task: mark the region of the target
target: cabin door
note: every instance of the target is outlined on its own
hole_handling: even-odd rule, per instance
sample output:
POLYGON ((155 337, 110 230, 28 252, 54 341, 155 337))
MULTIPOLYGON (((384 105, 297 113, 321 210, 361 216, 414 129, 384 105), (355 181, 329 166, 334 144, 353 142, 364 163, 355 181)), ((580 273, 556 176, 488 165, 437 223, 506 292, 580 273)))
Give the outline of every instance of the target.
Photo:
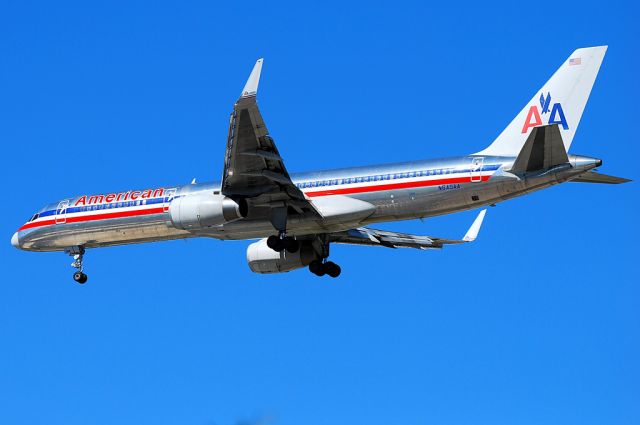
POLYGON ((66 219, 67 211, 69 204, 69 200, 62 200, 64 201, 60 201, 56 210, 55 221, 56 224, 62 224, 66 223, 66 219))
POLYGON ((484 158, 482 157, 474 157, 472 160, 470 171, 470 181, 473 182, 478 182, 482 181, 482 175, 481 175, 484 158))
POLYGON ((172 189, 167 189, 165 192, 165 201, 163 205, 163 211, 168 213, 171 202, 174 198, 176 192, 176 188, 170 188, 172 189))

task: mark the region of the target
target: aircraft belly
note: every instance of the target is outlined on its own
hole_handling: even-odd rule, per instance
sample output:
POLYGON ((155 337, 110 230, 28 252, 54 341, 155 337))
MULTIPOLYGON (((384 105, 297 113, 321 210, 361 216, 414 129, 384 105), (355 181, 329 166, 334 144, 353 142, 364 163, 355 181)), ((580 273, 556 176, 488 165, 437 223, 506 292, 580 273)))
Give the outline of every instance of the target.
POLYGON ((79 223, 62 223, 35 229, 27 232, 21 237, 25 242, 25 249, 37 251, 59 251, 74 246, 82 246, 89 248, 138 243, 191 237, 191 233, 169 227, 166 222, 164 214, 145 217, 122 218, 79 223))

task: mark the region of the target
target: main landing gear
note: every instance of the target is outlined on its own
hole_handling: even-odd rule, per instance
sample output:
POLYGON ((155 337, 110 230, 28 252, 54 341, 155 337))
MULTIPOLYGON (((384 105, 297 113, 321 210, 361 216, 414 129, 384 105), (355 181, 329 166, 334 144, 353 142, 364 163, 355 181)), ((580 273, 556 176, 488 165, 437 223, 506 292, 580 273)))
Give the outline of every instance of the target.
POLYGON ((84 247, 80 246, 76 246, 65 250, 66 253, 74 258, 74 260, 71 264, 71 266, 78 270, 73 274, 73 278, 77 283, 82 284, 87 283, 88 277, 83 271, 83 258, 85 251, 84 247))
POLYGON ((300 243, 294 238, 289 236, 285 236, 282 232, 279 236, 272 235, 267 238, 267 246, 277 252, 281 252, 285 250, 290 253, 296 253, 300 248, 300 243))
POLYGON ((326 275, 336 279, 341 273, 341 267, 332 261, 327 261, 329 254, 329 242, 326 235, 320 235, 312 240, 305 240, 301 242, 293 237, 286 236, 285 232, 281 231, 278 236, 272 235, 268 237, 266 243, 268 247, 277 252, 281 252, 286 251, 290 253, 296 253, 300 250, 300 259, 303 264, 308 264, 310 272, 320 277, 326 275))
POLYGON ((312 245, 317 255, 316 259, 310 262, 308 267, 310 272, 320 277, 327 275, 333 278, 337 278, 341 273, 341 267, 332 261, 327 261, 329 254, 330 243, 327 235, 319 235, 313 240, 312 245))
POLYGON ((333 278, 337 278, 341 273, 341 267, 335 263, 331 261, 326 261, 326 258, 325 261, 315 260, 309 264, 309 268, 310 272, 320 277, 325 275, 325 274, 333 278))

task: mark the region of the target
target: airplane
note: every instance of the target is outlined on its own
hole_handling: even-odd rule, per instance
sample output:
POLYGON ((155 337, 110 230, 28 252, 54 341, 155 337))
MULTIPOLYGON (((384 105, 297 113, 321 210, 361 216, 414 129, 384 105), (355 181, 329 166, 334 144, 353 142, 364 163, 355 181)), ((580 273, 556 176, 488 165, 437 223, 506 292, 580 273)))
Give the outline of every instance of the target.
POLYGON ((341 267, 328 259, 331 244, 348 244, 396 248, 439 249, 447 245, 471 242, 476 239, 486 212, 483 208, 462 239, 450 239, 378 230, 367 226, 376 223, 432 217, 487 206, 568 181, 613 184, 631 181, 593 171, 603 163, 600 159, 568 152, 608 46, 576 49, 491 144, 483 150, 467 156, 291 174, 287 170, 258 108, 256 100, 263 59, 257 61, 230 116, 221 181, 137 190, 130 190, 69 198, 44 206, 16 231, 10 242, 15 248, 32 251, 63 251, 73 257, 74 280, 83 285, 87 280, 83 260, 87 249, 119 245, 197 237, 231 240, 259 240, 248 246, 246 255, 249 268, 255 273, 281 273, 303 268, 318 276, 339 277, 341 267))

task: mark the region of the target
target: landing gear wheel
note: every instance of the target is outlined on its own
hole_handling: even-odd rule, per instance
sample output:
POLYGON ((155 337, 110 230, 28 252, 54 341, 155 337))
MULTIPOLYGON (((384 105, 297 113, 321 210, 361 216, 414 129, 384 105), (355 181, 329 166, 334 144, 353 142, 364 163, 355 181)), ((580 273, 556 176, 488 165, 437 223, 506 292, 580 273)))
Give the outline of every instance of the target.
POLYGON ((322 276, 326 273, 325 269, 325 265, 321 262, 317 260, 313 260, 309 265, 309 268, 310 272, 318 276, 322 276))
POLYGON ((333 278, 337 278, 341 273, 341 269, 340 266, 335 263, 330 261, 330 262, 325 263, 324 266, 328 275, 333 278))
POLYGON ((341 273, 341 267, 335 263, 330 261, 325 263, 318 260, 314 260, 309 264, 309 268, 310 272, 320 277, 325 275, 325 274, 333 278, 337 278, 341 273))
POLYGON ((281 240, 278 236, 272 235, 267 238, 267 242, 266 242, 268 247, 277 252, 280 252, 285 248, 282 239, 281 240))
POLYGON ((73 278, 77 283, 82 284, 86 283, 87 279, 88 281, 88 276, 82 272, 78 271, 73 274, 73 278))
POLYGON ((300 244, 297 240, 292 237, 284 237, 286 238, 282 239, 282 243, 284 247, 289 253, 293 253, 297 252, 300 248, 300 244))

